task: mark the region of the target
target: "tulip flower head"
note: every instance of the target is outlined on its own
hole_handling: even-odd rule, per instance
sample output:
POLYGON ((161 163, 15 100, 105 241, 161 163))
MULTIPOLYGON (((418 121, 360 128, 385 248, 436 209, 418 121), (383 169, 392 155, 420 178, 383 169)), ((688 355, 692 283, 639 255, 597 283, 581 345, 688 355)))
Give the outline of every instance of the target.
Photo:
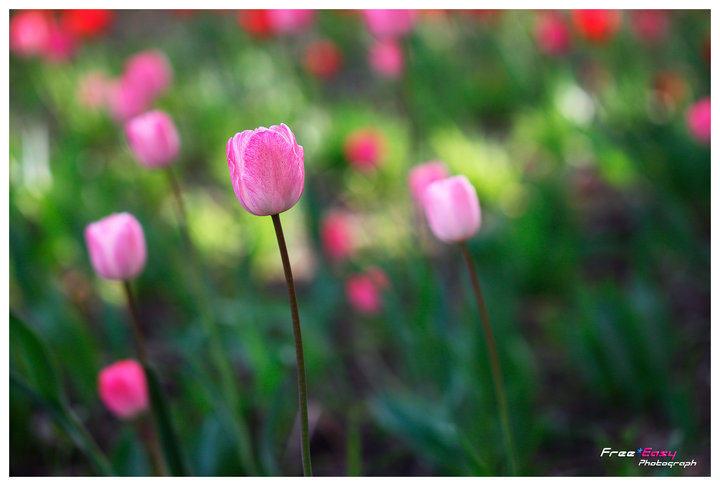
POLYGON ((478 231, 481 223, 481 211, 476 191, 465 176, 459 175, 434 182, 428 186, 424 193, 423 202, 430 229, 437 238, 447 243, 458 243, 466 241, 478 231))
POLYGON ((314 19, 314 14, 313 10, 303 9, 273 9, 267 11, 268 22, 275 33, 282 34, 296 34, 302 32, 311 25, 314 19))
POLYGON ((46 46, 52 25, 50 17, 46 11, 28 10, 21 10, 11 16, 9 23, 9 46, 11 51, 20 56, 30 56, 40 54, 46 46))
POLYGON ((621 22, 621 13, 616 10, 589 9, 583 10, 573 10, 572 15, 573 22, 576 29, 584 38, 591 42, 600 44, 609 41, 619 29, 621 22))
POLYGON ((353 275, 347 279, 345 287, 347 298, 352 308, 361 314, 369 315, 376 314, 382 310, 383 303, 381 293, 382 289, 388 285, 388 280, 384 272, 376 268, 374 268, 365 273, 353 275))
POLYGON ((342 65, 342 53, 338 47, 331 41, 327 40, 319 40, 308 45, 304 52, 303 59, 303 64, 305 68, 309 73, 318 78, 325 79, 333 77, 340 69, 342 65))
POLYGON ((686 122, 689 132, 696 141, 703 144, 709 144, 711 139, 711 102, 709 97, 700 100, 693 104, 688 110, 686 116, 686 122))
POLYGON ((245 210, 255 215, 263 216, 274 215, 286 211, 295 205, 303 192, 305 175, 304 168, 304 150, 296 141, 294 134, 284 123, 279 126, 263 127, 238 133, 227 142, 227 158, 232 184, 237 198, 245 210))
POLYGON ((350 220, 344 213, 337 211, 333 211, 325 217, 321 225, 320 234, 323 247, 328 256, 333 260, 338 261, 343 260, 352 254, 354 250, 354 242, 353 227, 350 220))
POLYGON ((63 10, 61 16, 61 20, 64 27, 75 36, 79 38, 88 38, 97 36, 106 31, 112 21, 113 13, 111 10, 94 9, 79 9, 75 10, 72 9, 68 10, 63 10))
POLYGON ((349 163, 355 168, 362 171, 370 171, 378 166, 383 153, 383 140, 381 134, 375 130, 368 128, 361 128, 351 133, 347 138, 344 145, 344 154, 349 163))
POLYGON ((378 75, 389 78, 397 78, 402 74, 404 66, 404 55, 400 44, 394 40, 380 40, 371 46, 368 53, 368 62, 373 69, 378 75))
POLYGON ((425 189, 432 183, 439 180, 444 179, 450 176, 448 169, 442 161, 431 161, 416 166, 411 169, 408 176, 408 182, 414 201, 421 209, 423 205, 423 198, 425 189))
POLYGON ((364 16, 367 28, 373 36, 384 39, 401 37, 409 33, 412 29, 415 22, 415 14, 412 10, 392 9, 372 9, 363 11, 364 16))
POLYGON ((535 37, 539 50, 546 54, 553 56, 559 56, 564 54, 569 50, 571 41, 571 34, 565 19, 560 14, 552 12, 545 12, 538 14, 535 26, 535 37))
POLYGON ((176 160, 180 150, 180 140, 174 124, 169 115, 159 110, 153 110, 133 118, 125 124, 126 137, 133 154, 141 164, 151 168, 166 166, 176 160))
POLYGON ((106 407, 116 416, 123 419, 131 419, 148 408, 148 394, 145 374, 141 365, 133 360, 123 360, 115 363, 103 369, 100 373, 98 379, 99 394, 106 407))
POLYGON ((670 21, 668 12, 661 10, 632 10, 630 13, 631 24, 633 32, 638 39, 647 44, 654 44, 663 40, 667 35, 670 21))
POLYGON ((163 52, 156 50, 147 50, 134 55, 126 61, 122 78, 124 83, 131 85, 135 89, 144 93, 148 98, 153 99, 163 93, 169 86, 172 80, 172 69, 168 60, 163 52))
POLYGON ((85 229, 85 239, 92 265, 96 273, 101 277, 112 280, 131 280, 141 273, 146 263, 146 244, 143 229, 139 222, 129 213, 116 213, 88 225, 85 229))

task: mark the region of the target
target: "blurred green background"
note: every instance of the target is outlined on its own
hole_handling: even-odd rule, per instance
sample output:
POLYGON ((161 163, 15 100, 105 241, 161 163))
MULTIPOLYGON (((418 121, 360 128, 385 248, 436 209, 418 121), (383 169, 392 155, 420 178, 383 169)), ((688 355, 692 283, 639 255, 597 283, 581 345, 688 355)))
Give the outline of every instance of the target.
MULTIPOLYGON (((235 371, 260 473, 270 475, 301 474, 297 436, 292 433, 297 404, 294 352, 286 290, 271 221, 246 213, 235 198, 228 175, 225 144, 238 131, 285 122, 305 149, 306 183, 302 199, 282 217, 296 280, 307 364, 314 470, 317 475, 495 475, 507 474, 485 346, 467 272, 457 249, 437 242, 417 219, 407 187, 407 170, 419 163, 438 158, 476 185, 483 211, 482 229, 469 243, 483 285, 502 360, 521 472, 526 475, 708 475, 710 454, 710 148, 692 139, 684 119, 689 105, 710 93, 709 11, 668 11, 662 39, 645 43, 633 29, 633 12, 621 12, 621 26, 607 42, 592 43, 579 34, 569 12, 559 12, 571 35, 568 51, 552 56, 539 49, 536 29, 540 11, 418 11, 413 31, 403 38, 404 72, 397 80, 380 77, 368 66, 367 51, 372 41, 359 12, 316 11, 312 25, 293 35, 255 35, 243 28, 234 11, 117 11, 104 33, 81 43, 72 59, 61 63, 10 55, 10 306, 44 341, 56 361, 70 406, 120 475, 146 475, 151 469, 133 426, 114 418, 98 400, 98 370, 133 354, 120 285, 94 276, 83 241, 84 226, 113 212, 130 211, 143 224, 148 244, 148 265, 134 284, 150 354, 172 405, 173 419, 194 475, 246 475, 236 456, 236 444, 211 363, 192 272, 178 226, 173 197, 163 173, 144 169, 132 157, 120 126, 102 109, 83 107, 76 93, 82 77, 94 70, 118 77, 128 56, 150 48, 165 52, 173 68, 173 83, 155 105, 172 115, 181 137, 182 156, 174 168, 184 189, 192 237, 204 264, 207 292, 235 371), (324 216, 337 207, 353 215, 357 252, 346 262, 334 265, 323 253, 319 230, 324 216), (374 265, 389 276, 381 313, 366 316, 353 310, 344 291, 345 279, 374 265), (634 462, 599 457, 603 447, 677 449, 677 460, 696 459, 698 466, 686 469, 641 468, 634 462), (357 171, 347 161, 342 148, 349 133, 369 126, 380 132, 385 143, 375 171, 357 171), (317 39, 330 39, 342 52, 342 66, 333 78, 319 79, 302 66, 304 48, 317 39)), ((12 385, 10 389, 10 475, 93 475, 97 471, 48 412, 12 385)), ((11 338, 11 369, 28 370, 26 350, 11 338)))

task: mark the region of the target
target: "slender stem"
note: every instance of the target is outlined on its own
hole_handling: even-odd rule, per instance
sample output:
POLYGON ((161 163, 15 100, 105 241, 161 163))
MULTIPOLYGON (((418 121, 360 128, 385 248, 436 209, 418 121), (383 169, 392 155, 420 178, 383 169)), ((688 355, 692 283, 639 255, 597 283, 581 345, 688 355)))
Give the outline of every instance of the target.
POLYGON ((301 451, 304 475, 307 476, 312 476, 312 472, 309 443, 309 431, 307 405, 307 388, 304 359, 302 339, 298 310, 293 277, 284 236, 279 215, 271 215, 280 251, 287 286, 293 324, 293 329, 297 362, 299 405, 301 424, 301 451))
POLYGON ((511 474, 517 474, 517 467, 509 419, 508 406, 496 344, 480 284, 471 255, 465 243, 460 243, 460 247, 467 265, 470 275, 475 295, 481 316, 483 328, 488 349, 488 354, 491 366, 494 386, 500 414, 506 451, 510 467, 511 474))
POLYGON ((153 472, 155 476, 168 476, 169 473, 165 464, 164 458, 160 448, 158 440, 153 428, 147 424, 145 418, 141 416, 135 422, 137 430, 148 452, 153 472))
MULTIPOLYGON (((148 356, 143 336, 141 330, 139 317, 134 297, 130 285, 129 281, 123 281, 123 285, 128 309, 130 315, 131 327, 139 361, 140 361, 144 369, 148 367, 148 356)), ((146 445, 154 471, 157 475, 168 476, 168 469, 163 456, 161 452, 157 434, 157 424, 152 418, 152 427, 143 429, 140 425, 139 431, 143 440, 146 445)))
POLYGON ((214 366, 219 374, 223 394, 228 402, 232 422, 238 441, 240 459, 248 475, 257 476, 258 472, 253 455, 249 430, 244 418, 244 408, 241 397, 237 390, 236 382, 230 359, 223 346, 219 328, 213 314, 212 307, 208 303, 208 297, 206 289, 202 262, 190 236, 186 207, 180 184, 172 168, 168 168, 166 172, 178 209, 178 221, 188 254, 193 262, 193 276, 189 279, 193 284, 195 292, 198 297, 198 308, 207 334, 214 366))

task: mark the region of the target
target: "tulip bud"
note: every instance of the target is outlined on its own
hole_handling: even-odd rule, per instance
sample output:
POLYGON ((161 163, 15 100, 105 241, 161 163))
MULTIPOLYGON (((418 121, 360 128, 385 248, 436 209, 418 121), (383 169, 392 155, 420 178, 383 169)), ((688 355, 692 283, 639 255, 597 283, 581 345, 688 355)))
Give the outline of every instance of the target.
POLYGON ((322 222, 320 231, 322 244, 325 251, 330 258, 336 261, 343 260, 352 254, 354 250, 353 226, 344 213, 337 211, 333 211, 322 222))
POLYGON ((17 55, 28 56, 40 54, 45 47, 50 35, 51 21, 47 11, 25 10, 21 10, 10 16, 9 25, 9 46, 11 51, 17 55))
POLYGON ((415 14, 412 10, 392 9, 371 9, 363 11, 366 25, 371 34, 379 38, 396 38, 408 34, 412 29, 415 22, 415 14))
POLYGON ((689 109, 686 116, 686 122, 690 133, 695 140, 704 144, 709 144, 711 139, 711 105, 710 96, 700 100, 693 104, 689 109))
POLYGON ((381 311, 383 303, 381 293, 382 288, 389 285, 387 277, 380 269, 372 268, 365 273, 351 276, 347 279, 345 287, 347 297, 350 304, 357 312, 368 315, 372 314, 376 314, 381 311))
POLYGON ((154 110, 132 118, 125 126, 125 131, 128 142, 134 155, 141 164, 151 168, 165 166, 175 161, 179 153, 180 143, 178 134, 172 119, 164 111, 154 110))
POLYGON ((344 146, 344 154, 349 163, 358 170, 365 171, 369 171, 375 168, 379 164, 383 150, 383 141, 380 133, 372 129, 366 128, 361 128, 351 133, 346 139, 344 146))
POLYGON ((130 213, 116 213, 88 225, 85 230, 86 243, 92 265, 96 273, 104 278, 114 280, 130 280, 140 274, 144 267, 146 260, 146 245, 142 226, 130 213))
POLYGON ((433 182, 449 177, 449 171, 443 162, 439 161, 431 161, 416 166, 411 169, 408 176, 408 182, 414 201, 421 209, 423 205, 423 197, 425 189, 433 182))
POLYGON ((368 61, 370 65, 378 75, 389 78, 396 78, 401 75, 404 67, 404 56, 401 46, 395 40, 381 40, 371 46, 368 53, 368 61))
POLYGON ((596 9, 582 9, 580 10, 573 10, 572 15, 573 22, 577 31, 586 39, 591 42, 601 44, 610 40, 616 33, 619 30, 622 20, 620 11, 616 10, 596 9))
POLYGON ((305 9, 272 9, 267 11, 268 21, 273 31, 279 34, 295 34, 300 33, 310 26, 314 19, 314 11, 305 9))
POLYGON ((535 26, 535 38, 539 49, 544 53, 553 56, 559 56, 564 54, 569 50, 571 42, 571 34, 566 22, 561 14, 550 12, 544 12, 537 15, 535 26))
POLYGON ((325 79, 333 77, 339 71, 342 66, 342 52, 332 41, 326 40, 317 40, 308 45, 304 52, 303 59, 303 64, 305 68, 309 73, 318 78, 325 79))
POLYGON ((466 241, 476 233, 481 223, 481 211, 476 191, 465 176, 459 175, 434 182, 428 186, 424 193, 423 200, 425 211, 430 228, 437 238, 447 243, 457 243, 466 241))
POLYGON ((115 363, 103 369, 100 373, 98 379, 99 394, 105 406, 116 416, 123 419, 131 418, 144 411, 148 408, 148 394, 145 374, 141 365, 133 360, 124 360, 115 363))
POLYGON ((261 216, 274 215, 286 211, 295 205, 303 192, 305 175, 304 168, 304 148, 297 144, 294 134, 284 123, 279 126, 263 127, 238 133, 227 142, 227 158, 232 184, 237 198, 245 210, 252 214, 261 216))
POLYGON ((131 57, 126 61, 123 75, 123 81, 132 85, 138 90, 144 91, 149 98, 153 98, 163 93, 171 83, 172 79, 172 69, 168 60, 163 52, 155 50, 149 50, 138 53, 131 57))

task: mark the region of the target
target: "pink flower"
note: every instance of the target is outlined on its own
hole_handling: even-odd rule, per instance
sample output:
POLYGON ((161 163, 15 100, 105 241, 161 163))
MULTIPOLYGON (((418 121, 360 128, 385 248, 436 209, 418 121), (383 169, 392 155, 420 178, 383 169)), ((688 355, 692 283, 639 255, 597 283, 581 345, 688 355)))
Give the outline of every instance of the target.
POLYGON ((119 418, 129 419, 144 411, 148 408, 148 394, 145 374, 141 365, 133 360, 123 360, 115 363, 101 370, 98 379, 99 394, 106 407, 119 418))
POLYGON ((456 243, 466 241, 476 233, 481 223, 481 211, 476 191, 465 176, 458 175, 435 182, 429 185, 425 191, 423 199, 425 211, 430 228, 437 238, 447 243, 456 243))
POLYGON ((42 49, 42 55, 45 60, 52 62, 65 62, 71 59, 75 52, 76 48, 76 43, 71 33, 53 22, 50 25, 49 34, 42 49))
POLYGON ((172 80, 172 69, 166 56, 162 52, 155 50, 148 50, 136 54, 127 60, 122 78, 123 82, 129 84, 138 90, 144 91, 148 97, 152 99, 163 93, 169 86, 172 80))
POLYGON ((388 9, 380 9, 376 10, 363 10, 366 25, 371 34, 379 38, 396 38, 408 34, 412 29, 415 22, 415 14, 412 10, 388 9))
POLYGON ((264 216, 277 214, 286 211, 295 205, 303 192, 305 175, 304 170, 304 148, 297 144, 294 134, 284 123, 279 126, 263 127, 238 133, 227 142, 227 158, 232 184, 237 198, 245 210, 255 215, 264 216))
POLYGON ((667 33, 669 25, 669 15, 667 11, 661 10, 631 10, 630 13, 631 24, 633 32, 638 39, 648 44, 656 43, 664 39, 667 33))
POLYGON ((306 70, 315 77, 326 79, 332 77, 338 72, 342 65, 342 53, 338 47, 331 41, 327 40, 318 40, 308 45, 305 50, 303 57, 303 63, 306 70))
POLYGON ((9 27, 9 42, 10 50, 19 55, 24 56, 39 55, 44 49, 50 36, 51 20, 47 11, 27 10, 22 10, 10 16, 9 27))
POLYGON ((383 149, 383 141, 381 135, 373 129, 363 128, 355 131, 348 136, 344 145, 344 154, 349 163, 358 170, 367 171, 374 169, 379 163, 383 149))
POLYGON ((119 122, 124 122, 133 117, 147 110, 152 105, 152 98, 146 90, 138 87, 131 81, 120 79, 109 84, 108 91, 108 101, 109 109, 114 119, 119 122))
POLYGON ((711 139, 711 104, 710 97, 706 97, 693 104, 688 110, 686 116, 686 121, 689 132, 695 140, 703 144, 709 144, 711 139))
POLYGON ((274 32, 280 34, 296 34, 301 32, 311 25, 314 19, 314 11, 305 9, 275 9, 266 11, 269 24, 274 32))
POLYGON ((321 224, 320 233, 322 244, 325 251, 330 258, 336 261, 340 261, 352 255, 354 251, 354 245, 353 226, 345 213, 338 211, 333 211, 326 216, 321 224))
POLYGON ((393 40, 379 40, 370 47, 368 54, 368 59, 369 63, 376 73, 382 76, 390 78, 397 78, 402 74, 404 66, 404 57, 402 49, 399 43, 393 40))
POLYGON ((100 71, 92 71, 83 76, 80 80, 78 85, 77 96, 81 105, 91 109, 97 109, 105 105, 108 101, 112 85, 110 80, 104 72, 100 71))
POLYGON ((85 229, 85 239, 92 265, 96 273, 103 278, 114 280, 131 280, 141 273, 146 263, 146 244, 143 229, 139 222, 129 213, 116 213, 90 224, 85 229))
POLYGON ((346 295, 351 306, 359 313, 368 315, 375 314, 381 311, 383 305, 381 293, 381 288, 388 286, 388 280, 384 272, 376 268, 372 268, 367 272, 363 274, 357 274, 348 278, 345 285, 346 295))
POLYGON ((125 131, 128 142, 135 157, 140 163, 150 168, 165 166, 175 161, 179 153, 180 147, 180 140, 174 124, 169 115, 159 110, 154 110, 133 118, 125 124, 125 131))
POLYGON ((619 29, 621 22, 621 13, 617 10, 589 9, 584 10, 572 10, 572 16, 573 22, 577 31, 590 42, 597 43, 604 43, 610 40, 619 29))
POLYGON ((554 56, 558 56, 564 54, 569 50, 571 39, 570 31, 564 18, 559 13, 551 12, 542 12, 536 17, 535 30, 535 37, 538 47, 543 53, 554 56))
POLYGON ((444 179, 450 176, 448 169, 442 161, 432 161, 417 165, 410 170, 408 177, 408 182, 410 190, 414 200, 418 207, 422 208, 423 204, 423 198, 425 189, 432 183, 438 180, 444 179))

